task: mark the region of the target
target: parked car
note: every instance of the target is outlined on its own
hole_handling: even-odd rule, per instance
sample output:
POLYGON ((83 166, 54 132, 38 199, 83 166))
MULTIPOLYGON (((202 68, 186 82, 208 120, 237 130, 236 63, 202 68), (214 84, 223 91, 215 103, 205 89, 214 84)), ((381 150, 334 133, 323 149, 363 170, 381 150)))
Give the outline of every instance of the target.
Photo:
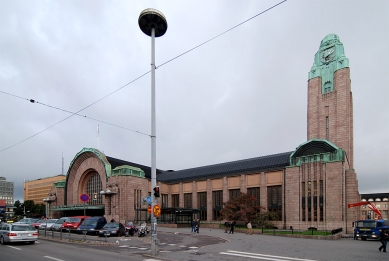
POLYGON ((52 230, 56 231, 60 231, 63 223, 69 218, 67 217, 62 217, 56 221, 51 227, 52 230))
POLYGON ((100 229, 102 229, 107 222, 105 217, 97 216, 98 217, 93 217, 87 218, 83 221, 77 229, 77 233, 83 233, 84 229, 85 230, 87 234, 93 234, 98 235, 100 229))
POLYGON ((76 230, 80 225, 84 219, 91 217, 89 216, 76 216, 72 217, 68 217, 68 219, 63 223, 61 227, 62 231, 72 231, 72 230, 76 231, 76 230))
POLYGON ((39 229, 39 227, 43 222, 47 222, 46 221, 45 219, 38 219, 36 222, 29 224, 36 229, 39 229))
POLYGON ((123 224, 121 223, 113 222, 109 222, 111 223, 107 223, 99 232, 99 236, 120 236, 125 235, 125 228, 123 224))
POLYGON ((24 218, 16 222, 13 223, 15 224, 30 224, 34 223, 39 220, 41 219, 38 218, 24 218))
POLYGON ((38 239, 38 233, 31 225, 25 224, 12 224, 2 223, 0 226, 0 243, 3 244, 17 242, 28 242, 32 244, 38 239))
POLYGON ((48 219, 46 223, 46 221, 41 223, 39 227, 39 229, 43 229, 44 231, 44 229, 51 230, 52 225, 56 223, 55 222, 59 219, 48 219))

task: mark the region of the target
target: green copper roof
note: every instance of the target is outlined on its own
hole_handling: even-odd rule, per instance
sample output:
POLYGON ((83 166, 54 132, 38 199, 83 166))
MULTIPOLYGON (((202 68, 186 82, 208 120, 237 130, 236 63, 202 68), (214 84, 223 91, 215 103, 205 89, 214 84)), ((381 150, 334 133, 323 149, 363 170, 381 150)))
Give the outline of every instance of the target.
POLYGON ((340 41, 339 37, 335 34, 330 34, 325 36, 320 45, 318 52, 315 54, 314 63, 311 69, 308 74, 308 80, 318 77, 322 77, 322 94, 333 91, 334 85, 334 72, 340 69, 349 67, 349 59, 345 56, 343 44, 340 41))
POLYGON ((344 161, 344 151, 332 143, 327 140, 321 139, 312 139, 302 144, 298 147, 296 149, 290 156, 290 167, 299 166, 304 163, 318 161, 323 162, 344 161))
POLYGON ((123 165, 117 167, 112 170, 112 176, 118 175, 122 176, 124 175, 128 175, 145 178, 145 173, 142 169, 135 167, 127 165, 123 165))
POLYGON ((53 183, 53 187, 58 188, 64 188, 66 183, 66 180, 60 180, 62 181, 58 181, 53 183))
POLYGON ((75 163, 79 156, 85 153, 92 153, 96 155, 102 162, 104 166, 106 174, 106 177, 110 177, 111 175, 111 165, 104 154, 98 150, 93 148, 84 148, 79 152, 77 153, 71 162, 68 169, 67 176, 69 176, 69 173, 72 168, 73 164, 75 163))

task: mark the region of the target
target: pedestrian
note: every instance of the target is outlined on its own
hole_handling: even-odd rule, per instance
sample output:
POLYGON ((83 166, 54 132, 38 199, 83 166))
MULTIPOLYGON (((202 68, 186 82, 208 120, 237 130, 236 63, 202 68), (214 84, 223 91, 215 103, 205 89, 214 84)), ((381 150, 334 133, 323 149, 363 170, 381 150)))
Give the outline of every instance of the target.
POLYGON ((191 223, 191 229, 192 227, 191 233, 195 233, 196 231, 196 222, 194 218, 191 223))
POLYGON ((251 235, 252 235, 252 226, 250 220, 247 224, 248 232, 247 233, 251 235))
POLYGON ((110 222, 112 223, 116 222, 114 218, 112 218, 110 222))
POLYGON ((227 233, 229 225, 229 221, 227 219, 224 224, 225 228, 225 233, 227 233))
POLYGON ((198 234, 199 232, 200 225, 200 221, 198 218, 196 221, 196 230, 198 234))
POLYGON ((387 231, 384 229, 380 229, 380 241, 382 245, 379 248, 379 250, 380 252, 382 248, 383 250, 383 252, 388 252, 386 251, 387 241, 389 236, 387 231))
POLYGON ((230 225, 230 232, 228 233, 233 234, 234 233, 234 229, 236 224, 235 220, 233 220, 230 225))

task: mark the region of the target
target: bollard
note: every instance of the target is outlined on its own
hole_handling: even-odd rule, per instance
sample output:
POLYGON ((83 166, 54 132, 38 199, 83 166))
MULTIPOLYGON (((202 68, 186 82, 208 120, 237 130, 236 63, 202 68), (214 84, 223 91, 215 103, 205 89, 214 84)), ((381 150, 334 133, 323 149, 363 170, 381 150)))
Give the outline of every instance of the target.
POLYGON ((60 229, 60 240, 62 240, 62 229, 60 229))

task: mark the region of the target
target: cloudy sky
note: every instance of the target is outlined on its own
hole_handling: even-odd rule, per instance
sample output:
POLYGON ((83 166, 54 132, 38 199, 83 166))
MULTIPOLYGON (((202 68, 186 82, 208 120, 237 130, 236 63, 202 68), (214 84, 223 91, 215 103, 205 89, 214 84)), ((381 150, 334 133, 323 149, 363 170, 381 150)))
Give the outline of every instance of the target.
POLYGON ((282 0, 206 1, 122 1, 84 0, 30 1, 0 0, 0 175, 15 183, 15 199, 23 199, 23 179, 30 180, 61 174, 63 154, 65 174, 75 154, 84 148, 98 148, 108 156, 150 166, 151 158, 150 132, 151 126, 151 77, 150 73, 151 39, 139 30, 138 17, 143 9, 152 8, 160 10, 167 17, 168 29, 165 35, 156 39, 157 168, 177 170, 291 151, 307 140, 307 86, 308 74, 321 41, 329 33, 338 33, 350 63, 354 109, 355 168, 358 175, 360 193, 389 192, 389 2, 357 0, 349 1, 328 1, 289 0, 260 15, 282 0), (199 45, 219 35, 204 45, 199 45), (220 34, 238 25, 233 30, 220 34))

